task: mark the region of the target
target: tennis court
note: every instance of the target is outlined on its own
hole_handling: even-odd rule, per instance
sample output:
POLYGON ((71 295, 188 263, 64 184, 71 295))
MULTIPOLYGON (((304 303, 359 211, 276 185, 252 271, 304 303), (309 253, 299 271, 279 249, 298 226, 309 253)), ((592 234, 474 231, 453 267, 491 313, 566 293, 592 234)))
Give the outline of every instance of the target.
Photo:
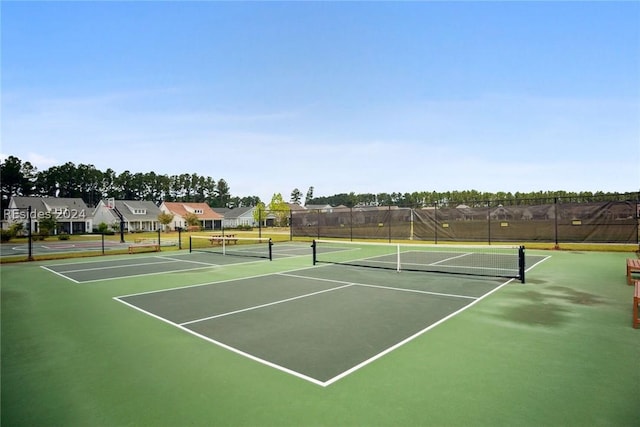
MULTIPOLYGON (((355 248, 365 253, 365 265, 374 262, 375 269, 355 266, 352 253, 346 266, 337 261, 317 267, 207 284, 117 297, 116 300, 201 338, 254 360, 322 386, 327 386, 418 336, 500 288, 512 280, 466 275, 462 277, 423 272, 378 270, 378 263, 393 263, 387 255, 370 256, 369 247, 395 250, 396 246, 380 244, 364 246, 360 244, 341 246, 334 242, 327 242, 327 253, 351 252, 355 248)), ((491 267, 487 260, 456 247, 454 252, 444 252, 440 248, 428 265, 421 264, 420 269, 443 267, 446 261, 465 259, 465 271, 471 267, 481 269, 480 261, 491 267)), ((411 268, 418 267, 415 251, 404 252, 412 259, 411 268)), ((532 255, 528 260, 532 266, 546 258, 532 255)))
POLYGON ((117 300, 211 342, 260 362, 320 385, 326 386, 418 335, 502 285, 494 280, 469 280, 464 291, 459 281, 453 290, 441 281, 429 282, 423 274, 406 272, 400 280, 393 272, 344 271, 344 267, 328 266, 324 267, 216 283, 200 286, 118 297, 117 300), (391 287, 389 283, 402 281, 402 287, 391 287))
MULTIPOLYGON (((121 250, 126 249, 128 245, 108 240, 103 241, 99 240, 89 240, 87 241, 58 241, 36 242, 32 242, 32 251, 34 255, 41 255, 62 253, 75 252, 107 252, 113 250, 121 250)), ((13 243, 0 245, 0 257, 27 256, 29 249, 28 243, 13 243)))
MULTIPOLYGON (((190 251, 171 252, 165 255, 161 254, 150 254, 133 255, 126 258, 121 258, 92 261, 68 262, 43 265, 42 268, 76 283, 87 283, 118 279, 176 273, 216 268, 252 262, 264 262, 269 256, 269 241, 234 246, 223 255, 220 247, 204 247, 190 251)), ((283 258, 308 255, 310 250, 306 244, 282 243, 273 247, 273 258, 283 258)))
POLYGON ((335 241, 315 246, 315 266, 311 242, 274 242, 271 259, 218 253, 221 245, 206 243, 206 251, 177 250, 83 259, 2 265, 2 423, 9 425, 386 425, 600 425, 633 426, 639 415, 636 394, 638 381, 637 360, 640 349, 638 330, 631 328, 631 288, 626 284, 625 260, 634 253, 526 250, 526 282, 521 283, 516 252, 482 254, 472 251, 449 252, 444 244, 437 251, 406 245, 347 245, 335 241))

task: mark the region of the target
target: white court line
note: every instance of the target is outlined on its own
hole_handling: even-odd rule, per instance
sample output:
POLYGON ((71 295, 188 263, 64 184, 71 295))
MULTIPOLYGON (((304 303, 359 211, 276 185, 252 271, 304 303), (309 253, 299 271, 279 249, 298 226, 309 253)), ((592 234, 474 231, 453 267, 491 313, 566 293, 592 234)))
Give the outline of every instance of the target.
MULTIPOLYGON (((177 324, 122 300, 127 297, 176 290, 180 290, 192 287, 205 286, 275 275, 283 275, 303 278, 309 280, 331 280, 289 274, 294 272, 326 267, 327 265, 300 268, 278 273, 268 273, 249 277, 230 279, 217 282, 211 282, 155 291, 145 292, 116 297, 114 299, 141 312, 163 321, 206 341, 267 366, 274 368, 322 387, 326 387, 366 366, 398 348, 406 344, 453 317, 461 313, 516 279, 510 279, 480 297, 466 297, 472 299, 470 303, 403 340, 326 381, 321 381, 290 369, 265 360, 193 331, 182 325, 190 323, 177 324)), ((326 292, 359 284, 348 282, 345 286, 324 290, 326 292)), ((530 267, 527 271, 542 262, 551 257, 547 257, 530 267)), ((364 286, 376 286, 374 285, 360 284, 364 286)), ((397 291, 397 288, 390 288, 397 291)))
POLYGON ((348 283, 341 286, 336 287, 302 295, 255 306, 216 315, 181 323, 179 324, 182 326, 227 316, 244 312, 251 311, 266 307, 280 304, 300 299, 309 297, 328 292, 330 292, 348 287, 355 285, 348 283))
POLYGON ((129 275, 124 276, 110 277, 99 279, 88 280, 79 282, 77 283, 92 283, 96 282, 116 280, 132 278, 137 277, 149 276, 163 274, 179 273, 205 269, 210 268, 219 268, 224 267, 221 265, 209 265, 211 266, 189 268, 187 269, 172 270, 155 272, 137 274, 129 275))
MULTIPOLYGON (((71 270, 64 271, 59 273, 71 273, 87 271, 98 271, 103 270, 123 268, 144 266, 151 265, 163 265, 168 264, 171 262, 183 262, 179 261, 173 260, 175 261, 163 262, 151 262, 132 264, 125 264, 112 266, 98 267, 87 268, 71 270)), ((69 265, 74 265, 72 264, 66 264, 69 265)))
POLYGON ((49 268, 46 266, 39 266, 42 268, 48 271, 61 277, 69 280, 77 284, 82 282, 80 282, 65 275, 49 268))
POLYGON ((120 300, 119 297, 114 297, 113 299, 131 308, 169 324, 181 330, 220 347, 257 362, 297 377, 320 386, 324 386, 323 382, 285 367, 255 356, 228 345, 180 325, 138 307, 125 301, 120 300))
MULTIPOLYGON (((150 291, 143 292, 119 296, 113 298, 124 298, 136 296, 149 294, 166 292, 205 286, 223 284, 227 284, 231 282, 248 279, 252 279, 264 277, 273 275, 276 273, 265 273, 256 275, 244 277, 228 279, 219 281, 208 282, 190 285, 182 286, 178 286, 170 288, 150 291)), ((285 271, 280 273, 285 273, 306 270, 314 267, 302 267, 294 269, 285 271)), ((255 261, 258 262, 263 262, 261 261, 255 261)))
POLYGON ((478 297, 466 296, 468 295, 451 294, 442 293, 403 288, 392 287, 379 285, 366 284, 332 279, 317 278, 306 276, 296 275, 284 273, 278 274, 289 277, 325 281, 335 283, 340 283, 358 286, 376 288, 395 291, 406 292, 421 294, 459 298, 470 299, 474 300, 478 297))
MULTIPOLYGON (((431 264, 428 265, 437 265, 441 263, 456 259, 464 257, 473 254, 471 253, 464 253, 456 256, 450 257, 449 257, 439 261, 431 263, 431 264)), ((437 252, 440 253, 442 252, 437 252)))
POLYGON ((527 272, 543 262, 544 262, 551 258, 552 256, 549 255, 549 256, 544 257, 544 258, 531 266, 524 271, 527 272))
MULTIPOLYGON (((433 293, 429 294, 466 298, 473 300, 470 304, 455 312, 408 338, 343 372, 327 381, 321 381, 301 373, 255 356, 196 332, 185 326, 213 319, 267 307, 342 289, 354 286, 368 286, 386 289, 412 291, 408 290, 373 285, 303 276, 283 272, 266 274, 253 277, 260 277, 280 275, 308 280, 342 283, 340 286, 260 305, 185 322, 179 324, 149 312, 121 299, 127 296, 113 298, 137 310, 174 326, 200 338, 255 361, 323 387, 327 386, 350 374, 403 345, 456 314, 474 304, 480 299, 494 292, 497 288, 480 298, 464 296, 433 293)), ((223 282, 241 281, 249 278, 229 279, 223 282)), ((155 293, 163 290, 136 294, 129 296, 155 293)), ((293 271, 308 270, 308 268, 293 270, 293 271)), ((428 293, 430 292, 413 291, 420 293, 428 293)), ((221 282, 209 283, 216 284, 221 282)))
POLYGON ((483 299, 487 297, 511 282, 516 279, 511 279, 471 302, 465 306, 428 326, 422 330, 390 347, 368 359, 336 376, 324 382, 322 387, 326 387, 367 365, 377 360, 385 355, 406 344, 446 321, 468 309, 483 299))
POLYGON ((221 264, 215 264, 198 261, 186 260, 164 256, 156 256, 156 258, 165 259, 172 261, 182 262, 189 263, 199 264, 213 266, 217 266, 221 264))
MULTIPOLYGON (((124 260, 132 259, 130 258, 124 257, 117 259, 110 258, 113 255, 105 255, 105 257, 110 259, 102 259, 94 257, 86 258, 81 260, 77 259, 78 262, 59 263, 55 264, 49 264, 48 267, 53 267, 74 265, 97 264, 101 264, 117 262, 124 260)), ((136 256, 136 259, 141 260, 156 258, 158 256, 154 255, 155 256, 136 256)), ((73 258, 70 258, 71 261, 73 258)))
MULTIPOLYGON (((224 264, 213 264, 201 263, 205 265, 201 267, 188 268, 137 274, 89 280, 79 281, 66 277, 70 280, 76 283, 81 284, 98 282, 124 279, 154 275, 187 272, 211 268, 217 269, 229 266, 238 266, 240 263, 224 264)), ((64 273, 89 271, 113 268, 123 268, 132 266, 151 265, 164 265, 169 264, 174 261, 167 261, 169 262, 164 262, 132 264, 107 267, 91 268, 87 269, 71 270, 60 273, 56 272, 54 273, 64 277, 64 273)), ((242 263, 242 265, 257 263, 264 263, 263 259, 255 261, 242 263)), ((176 259, 175 262, 186 262, 199 263, 194 261, 188 261, 176 259)), ((67 266, 73 264, 57 264, 57 266, 67 266)), ((165 258, 160 256, 155 256, 152 258, 165 258)), ((54 272, 54 271, 47 268, 47 270, 54 272)), ((157 293, 162 291, 153 291, 157 293)), ((213 281, 206 284, 214 283, 213 281)), ((111 261, 103 261, 106 262, 113 262, 111 261)))

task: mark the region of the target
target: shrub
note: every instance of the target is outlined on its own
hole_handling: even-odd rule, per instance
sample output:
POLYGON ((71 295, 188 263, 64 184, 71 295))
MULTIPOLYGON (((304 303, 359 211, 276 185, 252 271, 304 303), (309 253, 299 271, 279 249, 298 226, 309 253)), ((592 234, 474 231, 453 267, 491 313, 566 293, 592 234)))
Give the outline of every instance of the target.
POLYGON ((66 233, 62 233, 58 235, 58 240, 68 240, 70 239, 70 235, 66 233))
POLYGON ((24 233, 24 224, 20 222, 16 222, 16 223, 11 224, 8 231, 10 232, 12 236, 10 237, 15 237, 24 233))
POLYGON ((0 229, 0 241, 3 242, 7 242, 11 240, 14 236, 12 232, 9 230, 2 229, 1 231, 0 229))

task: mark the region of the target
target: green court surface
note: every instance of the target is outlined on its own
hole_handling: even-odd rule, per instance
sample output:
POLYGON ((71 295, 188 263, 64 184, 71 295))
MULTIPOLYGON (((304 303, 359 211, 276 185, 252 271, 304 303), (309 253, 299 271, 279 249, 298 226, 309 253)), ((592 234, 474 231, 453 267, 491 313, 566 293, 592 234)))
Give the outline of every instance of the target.
POLYGON ((334 264, 312 265, 309 244, 276 243, 273 261, 184 251, 5 265, 1 268, 2 349, 1 424, 9 426, 57 425, 74 426, 136 425, 315 426, 405 426, 412 425, 635 426, 640 418, 640 330, 631 328, 632 287, 626 285, 625 260, 636 253, 527 251, 527 281, 408 271, 399 272, 334 264))

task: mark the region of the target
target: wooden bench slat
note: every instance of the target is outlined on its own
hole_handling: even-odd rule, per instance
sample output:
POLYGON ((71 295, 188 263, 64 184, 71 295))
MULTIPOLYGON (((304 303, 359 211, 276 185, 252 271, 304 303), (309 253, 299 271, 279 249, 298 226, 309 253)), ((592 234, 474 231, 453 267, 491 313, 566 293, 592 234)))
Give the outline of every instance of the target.
POLYGON ((633 285, 634 281, 633 277, 633 273, 640 273, 640 259, 636 258, 634 259, 627 259, 626 269, 627 283, 629 285, 633 285))
POLYGON ((128 253, 133 255, 135 248, 153 248, 155 252, 159 252, 160 250, 160 245, 156 243, 154 244, 133 244, 128 247, 128 253))

